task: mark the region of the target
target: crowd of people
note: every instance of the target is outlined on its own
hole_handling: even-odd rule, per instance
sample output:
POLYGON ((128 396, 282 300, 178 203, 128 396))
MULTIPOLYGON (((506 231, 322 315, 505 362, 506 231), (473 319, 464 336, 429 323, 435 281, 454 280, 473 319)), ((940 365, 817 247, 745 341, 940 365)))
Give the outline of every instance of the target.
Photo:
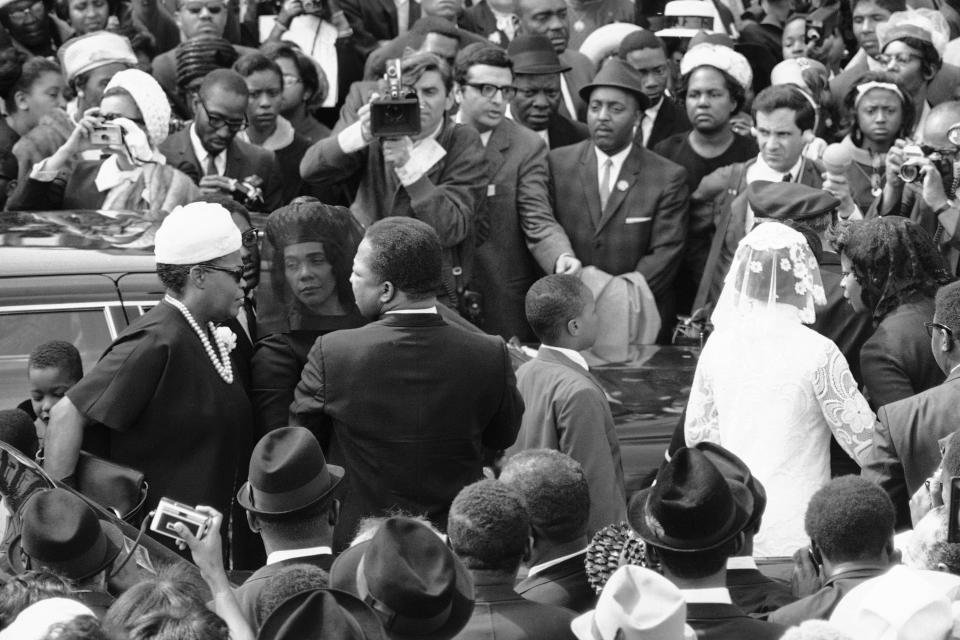
POLYGON ((943 639, 960 637, 959 404, 952 394, 960 362, 960 199, 960 4, 926 0, 703 0, 659 3, 617 0, 283 0, 275 3, 219 0, 0 0, 0 203, 7 211, 92 210, 139 212, 148 223, 163 299, 124 330, 86 372, 71 334, 36 345, 27 363, 28 401, 0 410, 0 458, 25 470, 36 460, 55 486, 18 485, 0 471, 0 639, 409 639, 943 639), (661 464, 639 491, 630 491, 610 395, 590 369, 692 337, 698 359, 687 402, 661 464), (131 505, 110 504, 92 471, 105 461, 141 490, 131 505), (165 521, 171 500, 194 515, 172 524, 165 521))

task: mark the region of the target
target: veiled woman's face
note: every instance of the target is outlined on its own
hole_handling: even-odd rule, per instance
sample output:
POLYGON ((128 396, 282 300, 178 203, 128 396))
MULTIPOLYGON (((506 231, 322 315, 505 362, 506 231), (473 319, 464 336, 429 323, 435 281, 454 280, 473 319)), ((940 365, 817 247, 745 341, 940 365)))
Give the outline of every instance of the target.
POLYGON ((283 252, 284 270, 286 282, 293 295, 313 314, 338 314, 343 312, 338 298, 336 282, 331 264, 326 256, 322 242, 304 242, 285 246, 283 252))
POLYGON ((845 254, 841 253, 841 266, 842 274, 841 285, 844 297, 856 313, 860 313, 868 311, 862 299, 862 286, 858 281, 852 270, 852 262, 845 254))

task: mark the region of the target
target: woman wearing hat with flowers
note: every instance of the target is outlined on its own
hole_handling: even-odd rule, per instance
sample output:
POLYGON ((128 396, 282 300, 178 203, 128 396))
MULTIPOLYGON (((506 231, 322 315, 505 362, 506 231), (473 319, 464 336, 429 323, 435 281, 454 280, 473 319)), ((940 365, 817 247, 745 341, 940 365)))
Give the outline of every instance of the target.
POLYGON ((199 192, 192 180, 178 170, 165 164, 165 159, 156 148, 168 135, 170 116, 170 108, 163 90, 151 76, 139 70, 127 69, 116 74, 109 83, 98 108, 88 110, 64 144, 50 157, 35 165, 22 189, 11 197, 7 207, 12 210, 97 209, 112 210, 141 210, 157 220, 176 207, 198 200, 199 192), (96 129, 108 124, 117 125, 122 132, 121 142, 102 147, 109 156, 100 160, 84 160, 74 164, 74 158, 85 148, 89 147, 96 129))
POLYGON ((166 290, 163 301, 122 332, 90 372, 52 409, 46 444, 46 469, 57 480, 72 475, 82 441, 101 443, 98 452, 115 462, 142 470, 150 486, 146 509, 152 509, 163 496, 190 505, 207 504, 221 513, 229 513, 235 480, 252 446, 252 409, 230 358, 237 336, 215 325, 234 318, 243 302, 241 249, 241 235, 228 212, 221 205, 199 202, 173 210, 156 232, 155 251, 158 275, 166 290))

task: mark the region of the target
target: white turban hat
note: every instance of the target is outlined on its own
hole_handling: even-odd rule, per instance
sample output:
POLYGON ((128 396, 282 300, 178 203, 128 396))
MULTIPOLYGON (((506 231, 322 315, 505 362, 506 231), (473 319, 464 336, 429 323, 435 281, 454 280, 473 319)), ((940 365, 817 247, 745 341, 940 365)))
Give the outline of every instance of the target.
POLYGON ((163 221, 155 236, 155 252, 156 262, 160 264, 189 265, 211 261, 237 251, 241 248, 241 234, 227 209, 217 203, 196 202, 176 207, 163 221))

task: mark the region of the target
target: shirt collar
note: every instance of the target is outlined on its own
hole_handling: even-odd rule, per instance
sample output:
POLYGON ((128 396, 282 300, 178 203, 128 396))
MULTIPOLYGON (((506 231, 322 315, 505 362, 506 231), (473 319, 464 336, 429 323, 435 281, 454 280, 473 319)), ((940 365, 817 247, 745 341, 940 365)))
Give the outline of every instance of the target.
POLYGON ((585 370, 589 371, 589 367, 587 362, 583 356, 577 351, 570 349, 546 345, 541 345, 539 349, 546 349, 561 353, 583 368, 585 370))
POLYGON ((728 570, 747 569, 756 569, 758 568, 754 559, 752 556, 733 556, 728 558, 726 566, 728 570))
POLYGON ((587 546, 585 548, 564 556, 529 567, 527 576, 532 576, 548 568, 559 564, 565 561, 585 553, 587 550, 587 546))
MULTIPOLYGON (((781 181, 784 175, 784 172, 771 168, 764 160, 761 153, 757 157, 756 161, 750 171, 748 177, 748 182, 760 180, 765 180, 774 182, 781 181)), ((802 153, 800 157, 787 173, 789 173, 791 182, 798 182, 803 162, 803 157, 802 153)))
POLYGON ((715 588, 685 589, 680 590, 687 604, 697 603, 708 604, 733 604, 728 589, 724 587, 717 587, 715 588))
POLYGON ((109 190, 126 182, 135 182, 142 174, 142 167, 137 167, 127 171, 121 170, 118 165, 116 155, 112 155, 105 159, 101 164, 95 179, 95 186, 99 192, 104 192, 109 190))
MULTIPOLYGON (((192 148, 199 162, 201 171, 205 170, 207 159, 210 155, 202 143, 196 131, 196 123, 192 123, 189 128, 189 135, 192 148)), ((220 165, 226 163, 226 148, 224 151, 214 156, 214 160, 217 167, 221 174, 225 169, 220 165)))
POLYGON ((656 119, 657 115, 665 100, 667 99, 665 95, 660 98, 656 105, 651 106, 644 111, 644 116, 652 121, 656 119))
MULTIPOLYGON (((294 129, 290 122, 282 116, 278 116, 276 129, 270 136, 257 146, 267 150, 275 151, 283 149, 287 147, 293 142, 295 133, 294 129)), ((249 138, 247 130, 238 133, 238 137, 245 142, 253 144, 249 138)))
POLYGON ((384 312, 384 315, 389 315, 393 314, 397 315, 430 314, 438 314, 437 306, 419 309, 397 309, 384 312))
POLYGON ((612 182, 618 178, 623 165, 626 159, 633 147, 633 143, 626 146, 623 150, 611 156, 607 155, 594 145, 596 156, 597 157, 598 179, 603 175, 602 172, 603 165, 608 158, 612 161, 611 170, 611 181, 610 190, 613 191, 613 186, 612 182))
POLYGON ((271 565, 286 560, 321 555, 332 555, 332 550, 330 546, 318 546, 306 548, 297 549, 274 551, 267 556, 266 564, 271 565))

